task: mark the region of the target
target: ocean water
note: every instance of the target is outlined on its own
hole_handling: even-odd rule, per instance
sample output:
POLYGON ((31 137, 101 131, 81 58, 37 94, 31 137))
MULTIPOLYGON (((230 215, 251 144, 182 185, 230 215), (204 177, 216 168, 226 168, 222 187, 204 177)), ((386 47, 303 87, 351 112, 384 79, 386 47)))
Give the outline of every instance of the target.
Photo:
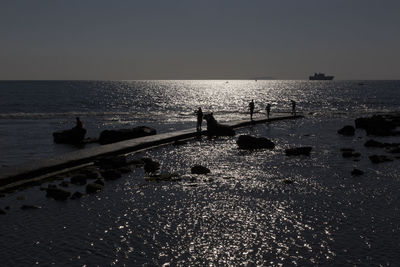
MULTIPOLYGON (((73 127, 74 116, 80 116, 88 130, 88 136, 95 136, 103 129, 143 125, 150 125, 163 132, 195 126, 194 110, 200 105, 204 111, 213 111, 218 120, 225 121, 247 118, 247 103, 254 98, 258 117, 262 115, 266 103, 272 103, 272 112, 290 112, 290 99, 296 100, 299 111, 306 115, 304 119, 276 122, 239 129, 237 133, 268 137, 277 144, 275 149, 248 152, 237 150, 236 137, 194 140, 180 147, 169 145, 129 155, 133 158, 150 157, 161 163, 161 172, 177 172, 183 180, 178 182, 147 182, 142 169, 137 169, 118 180, 107 183, 103 192, 75 201, 59 202, 44 198, 45 193, 35 187, 0 198, 0 208, 10 207, 6 215, 0 215, 0 256, 5 266, 106 266, 110 265, 121 266, 204 266, 311 266, 320 265, 343 266, 396 266, 400 260, 398 241, 400 237, 400 176, 399 159, 381 149, 368 149, 362 145, 369 139, 362 130, 357 130, 354 137, 339 136, 336 131, 344 125, 354 123, 354 118, 378 113, 399 112, 400 92, 400 81, 340 81, 320 82, 298 81, 133 81, 26 82, 0 82, 0 126, 2 165, 18 164, 29 159, 41 158, 80 148, 52 144, 51 131, 73 127), (284 148, 305 145, 314 147, 310 157, 285 157, 284 148), (201 164, 210 168, 212 174, 205 176, 192 175, 189 168, 195 164, 201 164), (373 154, 384 154, 394 158, 392 162, 372 164, 367 157, 373 154), (362 154, 359 159, 343 158, 339 150, 349 146, 362 154), (22 204, 39 205, 42 209, 25 211, 19 209, 22 204), (350 173, 353 168, 363 169, 365 175, 353 178, 350 173), (288 178, 293 184, 284 183, 288 178)), ((383 142, 400 142, 398 137, 375 138, 383 142)), ((67 190, 84 192, 84 187, 70 186, 67 190)))

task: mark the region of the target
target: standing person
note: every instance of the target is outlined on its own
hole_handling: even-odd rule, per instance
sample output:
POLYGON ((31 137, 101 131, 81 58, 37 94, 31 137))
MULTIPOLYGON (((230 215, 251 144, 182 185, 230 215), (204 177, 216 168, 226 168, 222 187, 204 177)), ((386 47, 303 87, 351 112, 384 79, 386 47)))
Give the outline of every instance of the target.
POLYGON ((251 122, 253 120, 254 106, 254 100, 251 100, 250 104, 249 102, 249 108, 250 112, 251 122))
POLYGON ((295 116, 296 114, 296 102, 293 100, 291 100, 292 110, 292 115, 295 116))
POLYGON ((195 112, 197 116, 197 125, 196 127, 197 131, 201 131, 202 122, 203 118, 203 113, 201 108, 200 106, 196 112, 195 112))
POLYGON ((76 124, 75 128, 80 129, 84 128, 83 127, 83 125, 79 117, 76 117, 76 124))
POLYGON ((272 106, 268 103, 266 106, 267 118, 268 119, 269 119, 271 107, 272 106))

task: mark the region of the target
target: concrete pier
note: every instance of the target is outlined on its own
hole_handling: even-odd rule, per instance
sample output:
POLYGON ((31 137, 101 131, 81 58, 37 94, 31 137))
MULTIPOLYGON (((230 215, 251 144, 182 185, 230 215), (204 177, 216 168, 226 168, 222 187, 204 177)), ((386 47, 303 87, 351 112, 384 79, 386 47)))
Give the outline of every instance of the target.
MULTIPOLYGON (((51 173, 89 163, 98 157, 130 153, 140 150, 173 142, 179 140, 191 138, 207 134, 206 129, 198 133, 194 126, 193 128, 150 136, 133 139, 110 144, 83 149, 46 159, 31 162, 20 165, 0 168, 0 191, 8 188, 12 185, 21 185, 39 176, 45 176, 51 173)), ((295 116, 289 116, 280 114, 268 119, 266 117, 255 119, 252 121, 246 120, 226 123, 234 128, 238 128, 261 123, 292 119, 302 118, 303 116, 299 115, 295 116)))

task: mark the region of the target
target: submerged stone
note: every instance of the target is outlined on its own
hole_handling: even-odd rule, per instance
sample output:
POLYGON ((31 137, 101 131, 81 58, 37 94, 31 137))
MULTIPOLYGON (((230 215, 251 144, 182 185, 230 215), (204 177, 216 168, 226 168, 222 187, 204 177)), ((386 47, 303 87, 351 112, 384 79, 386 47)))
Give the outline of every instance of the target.
POLYGON ((338 133, 339 134, 347 136, 353 136, 355 133, 355 129, 354 127, 350 125, 347 125, 337 131, 338 133))
POLYGON ((239 147, 239 149, 246 149, 250 150, 255 149, 272 149, 276 146, 273 142, 266 138, 262 137, 255 137, 248 135, 242 135, 238 137, 237 144, 239 147))
POLYGON ((312 149, 312 147, 296 147, 298 148, 293 148, 285 149, 285 152, 286 156, 293 156, 304 155, 309 156, 312 149))
POLYGON ((196 165, 191 168, 191 173, 194 174, 207 174, 211 172, 210 169, 207 168, 203 166, 199 165, 196 165))
POLYGON ((101 185, 97 183, 91 183, 86 186, 86 192, 89 194, 96 193, 103 190, 104 186, 101 185))

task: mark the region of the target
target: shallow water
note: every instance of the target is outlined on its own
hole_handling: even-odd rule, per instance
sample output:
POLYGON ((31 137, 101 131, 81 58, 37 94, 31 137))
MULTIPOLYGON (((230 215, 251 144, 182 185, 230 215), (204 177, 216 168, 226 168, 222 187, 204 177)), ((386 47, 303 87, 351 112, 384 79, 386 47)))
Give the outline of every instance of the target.
POLYGON ((145 125, 155 127, 159 133, 194 127, 196 118, 193 113, 200 105, 204 112, 213 112, 219 121, 231 121, 248 118, 248 101, 255 99, 255 117, 263 115, 266 103, 272 103, 271 112, 290 112, 290 99, 296 100, 298 110, 306 114, 325 118, 334 117, 353 118, 360 115, 391 111, 399 111, 400 81, 362 81, 363 86, 359 85, 360 81, 284 81, 280 80, 264 81, 242 80, 225 81, 217 80, 205 80, 203 81, 0 81, 0 151, 0 166, 19 164, 34 159, 39 159, 78 149, 74 147, 54 144, 52 138, 52 132, 72 128, 75 122, 75 117, 80 116, 89 137, 98 137, 102 129, 123 128, 145 125))
MULTIPOLYGON (((348 265, 366 266, 377 265, 396 265, 400 259, 398 245, 400 224, 399 209, 400 180, 398 159, 383 164, 371 164, 367 156, 373 154, 387 154, 383 149, 367 149, 362 144, 368 139, 363 131, 357 130, 355 137, 344 137, 335 133, 342 125, 352 123, 352 119, 311 117, 299 120, 275 122, 238 130, 238 134, 248 133, 269 138, 277 144, 275 150, 243 151, 237 149, 237 137, 212 140, 193 140, 182 146, 164 146, 129 156, 136 157, 148 156, 162 163, 161 172, 178 172, 181 176, 182 182, 149 182, 144 179, 143 169, 138 169, 118 180, 107 183, 103 192, 75 201, 59 202, 47 199, 37 187, 0 198, 0 208, 11 207, 6 215, 1 215, 0 244, 0 256, 5 266, 55 265, 59 266, 128 265, 159 265, 168 264, 172 266, 213 265, 281 266, 348 265), (286 157, 284 148, 309 144, 313 149, 310 157, 286 157), (340 151, 341 147, 352 147, 362 154, 359 161, 343 158, 340 151), (210 168, 212 173, 206 176, 190 174, 190 166, 201 164, 210 168), (18 208, 23 204, 41 205, 42 209, 23 211, 18 208), (365 175, 353 178, 350 173, 354 167, 364 170, 365 175), (286 179, 294 180, 294 184, 285 184, 286 179), (17 196, 25 196, 27 200, 16 200, 17 196)), ((398 138, 381 138, 380 141, 398 142, 398 138)), ((83 191, 84 187, 70 189, 83 191)))

